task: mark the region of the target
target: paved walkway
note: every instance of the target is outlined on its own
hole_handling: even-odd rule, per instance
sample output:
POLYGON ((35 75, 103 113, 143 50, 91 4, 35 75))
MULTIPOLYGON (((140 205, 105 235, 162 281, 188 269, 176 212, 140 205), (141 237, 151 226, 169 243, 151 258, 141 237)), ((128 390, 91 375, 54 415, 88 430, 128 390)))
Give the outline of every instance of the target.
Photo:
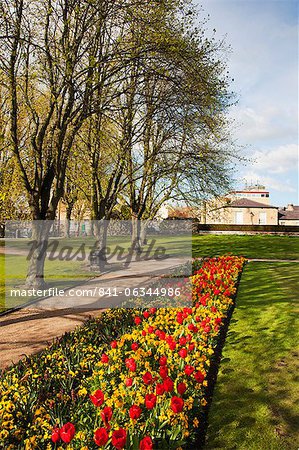
POLYGON ((36 353, 56 338, 80 325, 91 316, 97 316, 106 308, 118 306, 121 301, 128 298, 128 293, 134 288, 147 287, 159 279, 164 273, 170 273, 172 269, 182 264, 182 259, 170 258, 159 262, 155 261, 132 262, 129 268, 110 272, 73 288, 73 293, 68 289, 63 297, 54 296, 40 300, 23 309, 18 310, 4 316, 0 317, 0 369, 16 362, 25 355, 36 353), (118 296, 100 295, 99 289, 109 290, 113 292, 117 291, 118 296))

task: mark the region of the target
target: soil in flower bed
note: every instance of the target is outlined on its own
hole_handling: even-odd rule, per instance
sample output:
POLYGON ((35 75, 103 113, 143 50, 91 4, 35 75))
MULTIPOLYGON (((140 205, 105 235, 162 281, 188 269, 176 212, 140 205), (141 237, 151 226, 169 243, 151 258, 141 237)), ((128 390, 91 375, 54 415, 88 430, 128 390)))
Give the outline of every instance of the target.
POLYGON ((233 307, 237 281, 244 263, 244 259, 230 256, 211 259, 204 262, 194 261, 192 284, 193 307, 138 310, 112 310, 104 313, 100 319, 91 321, 74 332, 66 335, 37 356, 29 358, 3 373, 0 385, 1 395, 0 418, 2 429, 0 433, 0 444, 6 449, 49 449, 53 448, 88 449, 104 448, 108 449, 197 448, 199 435, 203 435, 203 414, 212 392, 212 381, 215 377, 214 359, 216 364, 230 314, 233 307))

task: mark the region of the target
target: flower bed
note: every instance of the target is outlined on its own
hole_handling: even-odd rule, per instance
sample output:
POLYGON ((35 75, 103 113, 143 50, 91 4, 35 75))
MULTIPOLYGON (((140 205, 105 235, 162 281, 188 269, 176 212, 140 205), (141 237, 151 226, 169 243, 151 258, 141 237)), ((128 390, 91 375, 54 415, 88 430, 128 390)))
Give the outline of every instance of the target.
POLYGON ((0 418, 2 425, 0 435, 0 443, 5 449, 26 448, 64 448, 85 450, 98 448, 115 449, 167 449, 183 447, 195 439, 201 411, 206 402, 207 375, 218 340, 221 327, 233 303, 236 282, 244 264, 244 259, 230 256, 208 259, 201 267, 199 261, 195 260, 192 280, 193 308, 177 308, 138 310, 116 310, 103 314, 99 320, 90 322, 75 332, 69 334, 37 357, 30 358, 4 373, 0 384, 1 394, 0 418))

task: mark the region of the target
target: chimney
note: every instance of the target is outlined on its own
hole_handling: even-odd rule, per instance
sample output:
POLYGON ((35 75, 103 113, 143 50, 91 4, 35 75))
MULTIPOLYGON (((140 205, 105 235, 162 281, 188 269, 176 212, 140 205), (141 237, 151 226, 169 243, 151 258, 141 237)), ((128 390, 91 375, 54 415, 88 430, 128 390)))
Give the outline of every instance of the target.
POLYGON ((287 208, 285 209, 288 211, 293 211, 294 209, 294 205, 292 204, 288 204, 287 208))

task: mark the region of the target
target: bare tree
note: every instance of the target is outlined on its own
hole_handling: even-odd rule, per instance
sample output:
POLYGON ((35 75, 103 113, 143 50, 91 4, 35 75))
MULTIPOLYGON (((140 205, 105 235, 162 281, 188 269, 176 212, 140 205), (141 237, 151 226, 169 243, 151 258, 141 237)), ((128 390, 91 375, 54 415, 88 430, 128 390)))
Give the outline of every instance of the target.
MULTIPOLYGON (((114 75, 124 63, 119 53, 118 38, 124 26, 121 22, 122 10, 126 7, 126 3, 109 0, 94 2, 79 0, 40 0, 2 0, 0 4, 0 60, 1 68, 7 80, 8 98, 10 117, 10 132, 11 146, 28 198, 34 229, 33 238, 39 242, 47 239, 51 224, 55 217, 58 203, 64 193, 65 176, 68 160, 75 138, 85 121, 96 112, 109 106, 109 99, 105 96, 105 102, 98 103, 98 96, 93 93, 105 90, 114 75), (35 221, 44 221, 42 226, 35 221), (108 75, 106 71, 107 67, 111 68, 108 75)), ((43 285, 43 273, 44 259, 37 250, 32 257, 27 279, 27 285, 38 286, 43 285)))

